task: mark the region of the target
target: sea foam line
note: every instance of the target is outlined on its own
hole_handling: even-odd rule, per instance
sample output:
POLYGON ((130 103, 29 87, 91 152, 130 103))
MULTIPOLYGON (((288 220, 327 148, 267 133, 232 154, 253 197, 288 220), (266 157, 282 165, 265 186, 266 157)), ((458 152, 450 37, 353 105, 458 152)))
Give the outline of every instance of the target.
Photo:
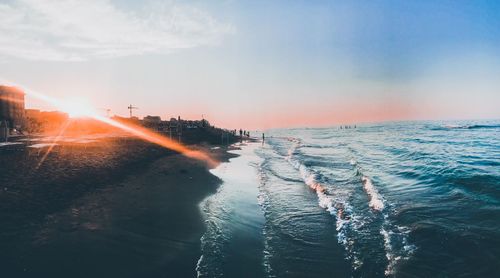
POLYGON ((354 249, 354 239, 348 237, 348 228, 356 218, 353 214, 352 206, 338 196, 336 197, 329 194, 324 186, 318 180, 318 174, 308 168, 299 161, 294 158, 294 154, 300 146, 302 142, 298 139, 290 138, 288 140, 293 143, 292 147, 288 150, 288 155, 286 159, 294 168, 298 170, 305 184, 315 191, 318 198, 318 202, 319 206, 329 212, 336 220, 337 241, 346 249, 347 259, 352 260, 352 265, 355 270, 361 267, 363 263, 354 249))
POLYGON ((385 276, 391 276, 395 274, 395 269, 398 263, 410 259, 412 255, 416 249, 416 246, 408 242, 408 235, 411 230, 407 227, 403 226, 395 226, 390 223, 387 218, 387 215, 384 215, 384 227, 381 228, 380 233, 384 239, 384 246, 386 253, 386 257, 388 261, 388 264, 385 270, 385 276), (395 240, 399 240, 399 248, 396 248, 395 240))
POLYGON ((275 271, 272 269, 271 260, 273 255, 273 251, 271 246, 269 242, 269 237, 267 233, 268 226, 267 215, 268 208, 269 204, 269 197, 266 191, 265 186, 268 181, 268 178, 266 174, 265 167, 267 160, 264 158, 258 166, 259 190, 258 197, 258 202, 266 218, 265 224, 262 230, 262 234, 264 241, 263 259, 262 263, 264 270, 268 277, 276 277, 273 273, 275 271))
MULTIPOLYGON (((386 211, 382 213, 383 217, 383 223, 379 233, 383 236, 386 258, 388 262, 384 275, 389 276, 394 275, 396 266, 400 261, 407 260, 410 258, 416 248, 414 245, 408 243, 408 236, 410 229, 406 227, 393 225, 389 219, 389 213, 386 211)), ((373 184, 370 178, 363 176, 362 179, 364 190, 370 198, 369 205, 371 208, 377 211, 382 212, 386 206, 385 201, 380 194, 377 189, 373 184)))
POLYGON ((368 177, 364 176, 362 177, 363 187, 364 189, 367 194, 370 198, 369 205, 372 209, 379 211, 383 210, 385 206, 382 198, 378 191, 375 187, 372 182, 368 177))
MULTIPOLYGON (((349 239, 347 234, 349 226, 358 224, 352 209, 348 203, 340 199, 333 196, 329 195, 326 189, 318 180, 318 175, 313 171, 309 169, 294 157, 294 155, 302 142, 297 139, 289 139, 293 144, 289 150, 286 159, 291 165, 299 171, 304 182, 307 185, 316 192, 319 202, 319 206, 327 210, 332 215, 336 217, 336 229, 338 233, 338 242, 342 244, 347 252, 348 259, 352 260, 354 271, 364 265, 354 248, 354 239, 349 239)), ((363 174, 362 179, 364 190, 370 198, 369 205, 375 211, 381 212, 384 219, 380 232, 383 237, 384 243, 384 247, 388 264, 385 270, 385 275, 389 276, 394 274, 395 268, 399 262, 410 258, 416 247, 408 243, 408 236, 410 229, 406 227, 393 225, 389 219, 389 213, 383 210, 386 208, 385 201, 371 180, 363 174)), ((350 162, 351 165, 357 166, 357 162, 353 158, 350 162)))

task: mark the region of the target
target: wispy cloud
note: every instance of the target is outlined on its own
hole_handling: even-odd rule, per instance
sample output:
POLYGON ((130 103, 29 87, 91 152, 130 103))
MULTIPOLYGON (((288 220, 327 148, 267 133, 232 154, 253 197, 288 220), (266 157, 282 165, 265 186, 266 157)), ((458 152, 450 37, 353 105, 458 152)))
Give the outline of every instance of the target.
POLYGON ((229 24, 219 22, 206 12, 191 6, 179 5, 173 2, 153 4, 139 11, 116 6, 106 0, 17 0, 5 3, 0 3, 0 56, 7 57, 14 57, 32 60, 77 61, 99 58, 119 57, 149 53, 166 53, 180 49, 191 48, 206 45, 218 44, 224 36, 234 32, 234 27, 229 24))

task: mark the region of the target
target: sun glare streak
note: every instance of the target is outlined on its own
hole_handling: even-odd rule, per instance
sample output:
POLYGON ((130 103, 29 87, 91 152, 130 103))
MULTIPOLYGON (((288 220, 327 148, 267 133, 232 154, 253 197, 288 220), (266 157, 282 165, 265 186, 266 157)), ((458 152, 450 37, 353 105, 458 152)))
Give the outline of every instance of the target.
MULTIPOLYGON (((88 117, 99 121, 120 129, 133 135, 141 139, 180 153, 185 156, 191 158, 205 162, 210 167, 214 167, 219 163, 211 157, 205 152, 191 149, 180 143, 170 139, 162 135, 140 126, 129 123, 118 122, 118 121, 102 116, 89 104, 85 100, 76 98, 72 99, 62 100, 51 97, 32 89, 22 86, 18 86, 11 82, 5 82, 6 80, 2 79, 3 83, 11 84, 24 90, 26 94, 30 96, 46 102, 67 113, 72 117, 88 117)), ((58 141, 70 123, 68 122, 62 129, 53 144, 58 141)), ((42 163, 53 148, 53 145, 52 145, 42 159, 42 163)))
POLYGON ((97 111, 94 110, 90 104, 85 99, 79 98, 69 98, 71 99, 66 99, 61 101, 58 105, 59 106, 61 110, 65 110, 69 115, 72 118, 87 117, 91 117, 97 114, 97 111))
POLYGON ((190 149, 182 144, 172 140, 162 135, 140 126, 127 123, 119 122, 109 118, 97 115, 96 114, 93 118, 100 121, 121 129, 134 135, 142 139, 161 146, 175 151, 180 153, 187 157, 199 160, 206 162, 208 166, 213 167, 219 163, 204 152, 190 149))
POLYGON ((23 89, 26 94, 32 97, 40 100, 50 104, 55 108, 60 110, 69 114, 70 117, 91 117, 98 114, 97 112, 90 104, 86 99, 82 98, 75 97, 64 99, 60 99, 49 96, 25 86, 19 86, 13 82, 8 81, 0 77, 2 84, 5 84, 23 89))
POLYGON ((41 166, 48 156, 53 149, 55 145, 60 139, 63 135, 65 131, 68 127, 70 124, 71 120, 69 120, 65 122, 58 134, 50 144, 50 145, 44 155, 39 162, 36 168, 37 169, 41 166))

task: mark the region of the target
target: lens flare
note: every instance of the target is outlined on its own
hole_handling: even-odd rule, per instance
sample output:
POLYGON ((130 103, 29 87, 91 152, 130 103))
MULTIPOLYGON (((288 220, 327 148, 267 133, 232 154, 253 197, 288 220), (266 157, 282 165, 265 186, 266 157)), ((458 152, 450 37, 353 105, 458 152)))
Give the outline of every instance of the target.
POLYGON ((152 131, 141 126, 136 125, 129 123, 125 123, 121 122, 105 117, 97 115, 94 115, 93 118, 100 121, 108 124, 130 133, 142 139, 161 146, 175 151, 181 153, 187 157, 199 160, 206 162, 208 166, 212 167, 216 166, 218 162, 212 158, 206 153, 201 151, 191 149, 180 143, 170 139, 158 133, 152 131))
MULTIPOLYGON (((117 121, 100 115, 89 103, 82 99, 76 98, 62 100, 51 97, 37 91, 25 87, 17 86, 24 89, 25 93, 30 96, 46 102, 67 113, 72 117, 88 117, 120 129, 143 140, 147 141, 177 152, 187 157, 202 161, 209 167, 214 167, 219 163, 211 157, 205 152, 191 149, 184 145, 168 138, 158 133, 138 125, 127 122, 117 121)), ((63 136, 60 133, 58 137, 63 136)), ((64 132, 64 127, 61 131, 64 132)))
POLYGON ((63 100, 61 101, 57 104, 58 108, 68 113, 71 118, 92 117, 98 113, 92 108, 92 107, 85 99, 81 98, 71 98, 69 99, 63 100))
POLYGON ((50 144, 47 150, 39 162, 36 168, 36 169, 40 168, 57 143, 62 137, 67 128, 70 124, 71 123, 70 121, 72 120, 67 120, 63 125, 57 135, 54 139, 50 144))

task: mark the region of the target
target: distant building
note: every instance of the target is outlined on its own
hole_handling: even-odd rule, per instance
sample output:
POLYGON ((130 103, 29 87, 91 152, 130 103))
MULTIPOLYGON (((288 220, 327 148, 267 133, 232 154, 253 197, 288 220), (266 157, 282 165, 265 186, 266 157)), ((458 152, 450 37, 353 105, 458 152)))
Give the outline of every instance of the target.
POLYGON ((160 116, 153 116, 147 115, 149 116, 144 117, 142 121, 143 126, 159 131, 163 129, 162 121, 160 116))
POLYGON ((24 125, 25 115, 25 96, 24 92, 20 89, 15 87, 5 86, 0 86, 0 121, 5 121, 10 129, 20 129, 24 125))
POLYGON ((159 116, 151 116, 149 115, 143 118, 143 122, 145 125, 149 125, 149 124, 153 125, 157 125, 161 123, 161 117, 159 116))
POLYGON ((189 129, 193 129, 210 127, 210 125, 207 120, 202 119, 204 120, 187 120, 183 122, 184 126, 189 129))

